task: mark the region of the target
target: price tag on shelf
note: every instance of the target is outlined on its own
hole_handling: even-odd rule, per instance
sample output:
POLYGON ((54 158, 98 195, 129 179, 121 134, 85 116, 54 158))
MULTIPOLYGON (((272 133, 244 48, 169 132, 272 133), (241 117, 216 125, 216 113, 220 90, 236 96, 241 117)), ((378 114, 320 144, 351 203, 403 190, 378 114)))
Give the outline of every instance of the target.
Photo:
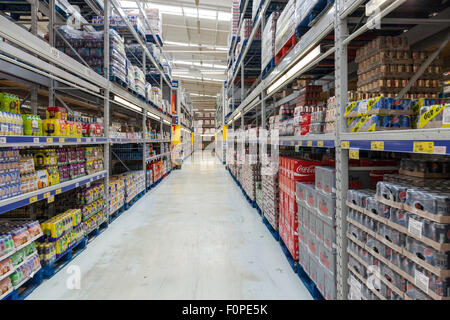
POLYGON ((7 142, 6 137, 0 137, 0 143, 6 143, 7 142))
POLYGON ((52 195, 50 194, 52 193, 48 192, 44 194, 43 197, 45 199, 50 197, 52 195))
POLYGON ((75 186, 77 189, 79 187, 79 183, 76 183, 75 186))
POLYGON ((313 143, 312 141, 307 141, 307 145, 308 147, 312 147, 313 143))
POLYGON ((376 151, 384 151, 384 141, 371 141, 371 150, 376 151))
POLYGON ((61 187, 59 190, 58 188, 55 192, 55 195, 58 195, 62 193, 61 187))
POLYGON ((59 138, 59 142, 62 143, 66 142, 65 141, 65 139, 63 138, 59 138))
POLYGON ((431 141, 427 142, 420 142, 416 141, 413 145, 413 152, 416 153, 434 153, 434 142, 431 141))
POLYGON ((324 141, 318 141, 317 144, 318 147, 323 147, 324 145, 324 141))
POLYGON ((53 143, 53 138, 47 138, 46 141, 48 143, 53 143))
POLYGON ((303 146, 303 141, 298 141, 298 146, 303 146))
POLYGON ((33 143, 39 143, 39 138, 33 138, 33 143))
POLYGON ((299 151, 299 146, 295 146, 295 152, 298 153, 299 151))
POLYGON ((54 198, 55 200, 54 196, 50 196, 52 197, 47 198, 47 203, 51 203, 54 202, 54 198))
POLYGON ((290 141, 290 146, 295 146, 295 141, 290 141))
POLYGON ((350 142, 348 141, 341 141, 341 148, 344 149, 349 149, 350 147, 350 142))
POLYGON ((31 197, 29 200, 30 205, 31 204, 37 201, 38 200, 37 196, 33 196, 35 197, 31 197))
POLYGON ((349 152, 349 158, 352 159, 359 160, 359 149, 350 149, 349 152))
POLYGON ((81 138, 77 138, 77 143, 81 143, 81 138))
POLYGON ((88 187, 89 188, 91 184, 89 181, 86 185, 86 187, 88 187))

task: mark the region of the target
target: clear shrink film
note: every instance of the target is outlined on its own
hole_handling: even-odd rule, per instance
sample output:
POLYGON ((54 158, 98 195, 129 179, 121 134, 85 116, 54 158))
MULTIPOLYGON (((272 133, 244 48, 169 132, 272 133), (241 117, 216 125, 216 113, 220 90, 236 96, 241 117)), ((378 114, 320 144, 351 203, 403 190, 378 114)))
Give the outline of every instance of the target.
POLYGON ((261 65, 264 69, 268 64, 275 56, 275 47, 276 31, 277 21, 280 15, 280 12, 273 12, 269 17, 263 32, 262 37, 261 49, 262 47, 261 56, 261 65))
POLYGON ((237 37, 238 35, 238 29, 240 14, 240 0, 233 0, 232 7, 232 18, 230 26, 231 27, 231 31, 230 36, 233 37, 237 37))
POLYGON ((295 20, 295 8, 296 0, 290 0, 284 9, 281 13, 277 22, 276 32, 275 51, 276 53, 280 51, 289 38, 293 35, 295 20))

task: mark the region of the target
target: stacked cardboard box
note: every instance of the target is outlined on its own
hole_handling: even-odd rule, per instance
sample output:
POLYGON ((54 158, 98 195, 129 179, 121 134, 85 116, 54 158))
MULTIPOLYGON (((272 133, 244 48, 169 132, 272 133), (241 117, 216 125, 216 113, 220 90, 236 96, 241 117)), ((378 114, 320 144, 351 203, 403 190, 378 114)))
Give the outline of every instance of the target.
POLYGON ((109 203, 109 215, 113 214, 115 212, 124 205, 125 201, 125 184, 124 180, 116 178, 111 177, 110 181, 109 182, 109 195, 108 199, 109 203))
POLYGON ((306 160, 287 157, 280 157, 279 161, 280 207, 279 210, 279 233, 281 238, 294 259, 298 261, 299 257, 298 222, 298 216, 297 218, 298 208, 296 198, 296 182, 314 182, 315 167, 321 165, 321 161, 306 160))
POLYGON ((240 0, 233 0, 232 6, 231 29, 230 36, 233 37, 237 37, 238 35, 238 28, 240 16, 240 0))
POLYGON ((280 194, 278 180, 278 171, 274 171, 271 175, 270 172, 262 172, 262 189, 263 203, 262 210, 265 217, 274 229, 278 231, 279 213, 279 196, 280 194))
POLYGON ((276 37, 275 44, 275 51, 277 54, 286 43, 289 39, 289 38, 293 36, 295 32, 295 10, 296 0, 290 0, 280 15, 277 21, 276 37))
POLYGON ((319 290, 325 298, 331 300, 336 298, 336 206, 335 185, 335 168, 321 167, 317 166, 315 173, 315 184, 298 182, 296 186, 296 196, 299 209, 298 220, 299 248, 299 261, 305 271, 316 284, 319 290))
POLYGON ((277 21, 279 17, 279 12, 273 12, 269 17, 263 31, 261 49, 261 65, 264 69, 275 56, 276 52, 275 51, 276 31, 277 21))

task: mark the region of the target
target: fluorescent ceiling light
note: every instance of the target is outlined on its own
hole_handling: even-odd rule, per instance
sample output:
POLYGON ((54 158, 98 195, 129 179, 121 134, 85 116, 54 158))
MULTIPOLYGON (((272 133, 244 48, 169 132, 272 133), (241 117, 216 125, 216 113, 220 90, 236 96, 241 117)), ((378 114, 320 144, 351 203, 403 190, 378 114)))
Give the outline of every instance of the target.
POLYGON ((242 112, 239 112, 233 119, 233 121, 237 120, 242 114, 242 112))
POLYGON ((163 122, 169 125, 171 125, 171 123, 169 121, 165 120, 163 120, 163 122))
POLYGON ((210 78, 199 77, 183 75, 178 75, 180 76, 176 76, 177 78, 186 79, 190 79, 204 81, 222 82, 225 80, 210 78))
POLYGON ((161 118, 149 112, 147 112, 147 115, 152 118, 159 121, 160 119, 161 118))
POLYGON ((279 87, 296 74, 304 68, 321 54, 321 46, 319 45, 311 51, 284 75, 268 88, 267 93, 268 94, 269 94, 279 87))
POLYGON ((223 69, 223 70, 227 69, 227 66, 225 65, 215 64, 205 63, 195 62, 183 60, 173 60, 172 63, 175 64, 183 65, 196 66, 208 68, 217 69, 223 69))
POLYGON ((175 41, 165 40, 164 43, 166 45, 172 45, 180 47, 198 47, 212 49, 227 51, 228 51, 228 47, 224 46, 220 46, 209 44, 191 43, 183 42, 179 42, 175 41))
POLYGON ((116 95, 114 95, 114 101, 115 101, 124 105, 136 111, 141 112, 142 112, 142 108, 139 107, 134 104, 116 95))
POLYGON ((192 96, 207 97, 212 97, 216 98, 216 96, 212 95, 201 94, 195 93, 188 93, 192 96))

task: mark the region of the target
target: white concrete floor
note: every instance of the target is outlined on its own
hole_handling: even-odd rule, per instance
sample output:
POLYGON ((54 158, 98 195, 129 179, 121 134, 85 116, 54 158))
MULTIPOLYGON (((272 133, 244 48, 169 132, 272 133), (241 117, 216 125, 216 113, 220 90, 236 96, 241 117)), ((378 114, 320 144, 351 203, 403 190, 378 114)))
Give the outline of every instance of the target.
POLYGON ((291 269, 278 244, 272 237, 253 208, 247 203, 239 189, 223 166, 209 153, 196 153, 184 163, 182 170, 174 171, 153 190, 148 193, 129 210, 111 224, 107 230, 89 244, 87 248, 67 266, 52 278, 46 280, 27 299, 312 299, 307 290, 291 269), (81 289, 68 289, 66 283, 70 275, 67 271, 70 265, 80 266, 81 274, 81 289))

